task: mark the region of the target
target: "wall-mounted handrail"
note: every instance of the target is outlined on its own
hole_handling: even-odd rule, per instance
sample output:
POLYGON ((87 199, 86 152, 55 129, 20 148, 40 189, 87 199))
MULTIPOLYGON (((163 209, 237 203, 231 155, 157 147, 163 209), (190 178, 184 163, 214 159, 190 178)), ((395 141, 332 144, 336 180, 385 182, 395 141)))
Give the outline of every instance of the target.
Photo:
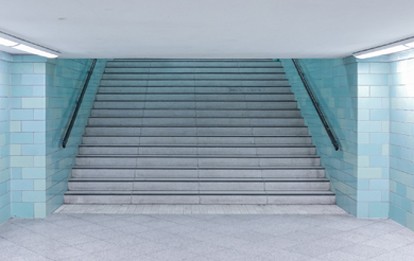
POLYGON ((64 137, 62 143, 62 147, 65 148, 69 139, 72 130, 78 114, 80 108, 89 83, 91 77, 95 68, 96 62, 97 64, 97 59, 93 59, 88 72, 85 80, 80 94, 77 100, 76 105, 71 116, 67 129, 66 129, 64 137))
POLYGON ((304 73, 297 59, 292 59, 292 61, 303 84, 310 98, 325 129, 336 151, 340 150, 340 143, 335 134, 324 114, 310 86, 309 82, 308 82, 304 73))

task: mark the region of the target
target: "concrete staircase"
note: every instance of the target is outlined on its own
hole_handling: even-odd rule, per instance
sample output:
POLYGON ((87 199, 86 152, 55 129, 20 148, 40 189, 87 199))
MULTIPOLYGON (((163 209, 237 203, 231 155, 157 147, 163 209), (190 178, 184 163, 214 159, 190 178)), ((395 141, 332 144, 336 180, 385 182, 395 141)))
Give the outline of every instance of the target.
POLYGON ((335 204, 335 198, 315 150, 280 63, 270 60, 166 60, 118 59, 108 62, 79 152, 69 183, 69 190, 65 195, 65 203, 72 204, 335 204))

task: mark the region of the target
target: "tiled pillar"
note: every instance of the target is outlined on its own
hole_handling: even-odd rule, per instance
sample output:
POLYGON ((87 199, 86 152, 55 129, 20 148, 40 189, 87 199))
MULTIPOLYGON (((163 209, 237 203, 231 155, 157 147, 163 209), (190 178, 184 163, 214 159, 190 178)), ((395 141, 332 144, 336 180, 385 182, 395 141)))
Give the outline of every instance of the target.
MULTIPOLYGON (((63 200, 63 194, 67 188, 67 182, 82 136, 105 65, 105 61, 99 61, 93 74, 78 117, 75 123, 73 131, 66 149, 62 149, 61 142, 69 120, 82 87, 91 61, 84 59, 62 59, 52 60, 26 55, 15 55, 10 57, 9 70, 5 73, 11 79, 8 88, 0 86, 0 99, 5 100, 7 108, 0 107, 0 122, 5 122, 0 127, 8 129, 0 135, 0 144, 5 145, 0 154, 0 160, 6 163, 1 165, 0 188, 0 208, 12 209, 1 218, 6 220, 9 216, 23 218, 43 218, 62 204, 63 200)), ((0 73, 3 65, 0 61, 0 73)))
POLYGON ((45 157, 46 150, 45 145, 46 123, 45 113, 46 105, 46 99, 45 94, 46 90, 45 65, 46 59, 33 56, 14 56, 13 63, 11 67, 11 83, 12 85, 10 95, 10 154, 11 182, 10 186, 11 192, 11 215, 16 217, 33 218, 45 217, 45 208, 46 204, 45 189, 46 166, 45 157))
POLYGON ((390 217, 394 220, 414 230, 414 50, 390 56, 390 67, 391 72, 390 79, 390 160, 390 217))
POLYGON ((389 210, 389 109, 390 105, 388 80, 390 68, 389 63, 380 61, 376 62, 375 61, 367 62, 363 60, 358 62, 358 217, 383 218, 387 218, 389 210))
POLYGON ((10 169, 9 160, 10 162, 9 153, 9 142, 10 138, 9 131, 10 126, 9 115, 9 102, 10 80, 10 66, 12 59, 10 55, 0 52, 0 223, 6 220, 10 217, 10 169))

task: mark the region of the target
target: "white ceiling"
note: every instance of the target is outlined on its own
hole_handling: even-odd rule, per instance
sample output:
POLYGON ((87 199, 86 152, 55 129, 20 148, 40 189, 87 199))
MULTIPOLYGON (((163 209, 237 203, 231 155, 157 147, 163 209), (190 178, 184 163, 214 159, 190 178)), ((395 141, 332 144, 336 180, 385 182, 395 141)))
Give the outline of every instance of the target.
POLYGON ((316 58, 343 57, 349 55, 353 52, 408 37, 414 36, 414 0, 245 0, 43 0, 0 0, 0 30, 7 32, 60 51, 65 58, 95 58, 132 57, 155 58, 212 58, 217 57, 254 58, 316 58))

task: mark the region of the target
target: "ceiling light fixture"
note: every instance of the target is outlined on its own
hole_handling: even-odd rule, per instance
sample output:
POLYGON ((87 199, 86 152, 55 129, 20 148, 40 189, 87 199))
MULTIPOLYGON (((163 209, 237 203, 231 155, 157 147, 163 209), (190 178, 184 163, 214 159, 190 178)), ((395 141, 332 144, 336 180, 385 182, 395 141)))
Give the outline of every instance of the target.
POLYGON ((353 56, 359 59, 365 59, 394 53, 411 49, 414 49, 414 37, 410 37, 410 38, 403 39, 398 41, 387 44, 372 48, 353 53, 353 56))
POLYGON ((29 53, 41 56, 48 58, 57 58, 60 53, 57 51, 38 44, 28 41, 16 36, 0 31, 0 45, 12 48, 29 53))

